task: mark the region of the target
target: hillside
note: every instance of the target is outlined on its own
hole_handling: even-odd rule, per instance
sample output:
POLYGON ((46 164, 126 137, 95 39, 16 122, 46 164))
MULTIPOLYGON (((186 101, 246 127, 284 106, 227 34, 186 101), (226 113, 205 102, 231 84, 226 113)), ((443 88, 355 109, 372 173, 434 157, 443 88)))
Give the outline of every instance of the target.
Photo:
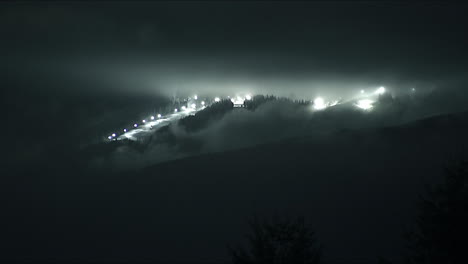
POLYGON ((140 261, 154 259, 172 262, 211 262, 220 263, 227 260, 226 244, 239 242, 246 231, 246 220, 253 215, 290 215, 303 214, 310 220, 325 248, 325 260, 329 262, 352 261, 359 263, 373 263, 379 255, 398 260, 403 250, 402 232, 412 223, 417 199, 425 184, 437 181, 444 165, 460 155, 459 151, 467 142, 468 122, 467 113, 434 117, 396 127, 360 130, 344 130, 322 138, 297 138, 221 153, 214 153, 162 163, 139 170, 111 173, 76 170, 69 171, 71 164, 57 164, 56 168, 43 169, 40 178, 18 178, 32 183, 9 199, 16 202, 13 210, 20 211, 23 219, 38 219, 39 231, 28 225, 18 225, 22 231, 10 229, 6 237, 11 237, 10 252, 19 254, 17 250, 26 246, 33 248, 32 256, 38 259, 54 251, 58 260, 69 260, 69 256, 77 256, 81 259, 140 261), (27 209, 31 206, 22 195, 34 195, 35 212, 27 209), (54 239, 51 244, 40 244, 40 237, 46 235, 54 239))

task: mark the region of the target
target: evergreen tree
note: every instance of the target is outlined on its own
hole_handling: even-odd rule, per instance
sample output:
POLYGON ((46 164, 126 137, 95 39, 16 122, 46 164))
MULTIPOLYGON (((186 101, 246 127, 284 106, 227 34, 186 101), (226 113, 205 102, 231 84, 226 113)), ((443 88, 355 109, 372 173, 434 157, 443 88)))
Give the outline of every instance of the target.
POLYGON ((468 263, 468 162, 460 162, 451 168, 446 170, 444 182, 428 192, 428 196, 421 199, 420 209, 415 229, 406 235, 410 245, 411 254, 408 263, 452 264, 459 263, 468 263))
POLYGON ((321 246, 317 246, 314 234, 306 225, 303 218, 298 218, 294 220, 288 220, 268 222, 266 221, 261 222, 256 218, 250 222, 251 233, 247 236, 250 247, 248 251, 240 247, 236 249, 229 248, 230 253, 234 264, 246 264, 263 263, 276 264, 299 263, 315 264, 320 263, 321 253, 321 246))

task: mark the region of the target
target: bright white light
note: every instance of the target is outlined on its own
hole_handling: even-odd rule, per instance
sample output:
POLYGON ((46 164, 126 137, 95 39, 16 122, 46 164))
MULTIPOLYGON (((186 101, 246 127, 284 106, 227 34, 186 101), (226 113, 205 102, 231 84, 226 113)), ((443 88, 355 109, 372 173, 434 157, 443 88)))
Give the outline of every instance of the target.
POLYGON ((112 136, 108 136, 108 139, 111 140, 112 138, 112 136))
POLYGON ((183 105, 181 109, 183 110, 186 110, 186 107, 184 106, 183 105))
POLYGON ((374 101, 373 101, 369 99, 362 99, 364 100, 359 100, 355 105, 359 108, 366 110, 368 110, 372 108, 373 106, 374 101))
POLYGON ((220 102, 220 98, 218 97, 217 96, 214 100, 216 101, 214 102, 220 102))
POLYGON ((205 102, 203 101, 200 102, 202 103, 200 104, 205 105, 205 102))
POLYGON ((178 109, 174 109, 174 112, 178 112, 178 109))
POLYGON ((330 106, 334 106, 338 104, 340 102, 337 100, 335 101, 333 101, 333 102, 328 105, 330 106))
POLYGON ((146 120, 142 120, 143 123, 146 123, 146 120))
POLYGON ((123 129, 124 132, 127 132, 127 129, 123 129))
POLYGON ((191 105, 192 108, 196 108, 196 104, 194 103, 192 104, 191 105))
POLYGON ((157 117, 160 118, 161 118, 161 114, 158 114, 157 117))
POLYGON ((134 124, 134 127, 138 127, 138 124, 134 124))
POLYGON ((327 106, 327 105, 324 100, 324 99, 320 97, 316 97, 318 98, 315 98, 313 104, 313 108, 316 110, 321 110, 326 108, 327 106))
POLYGON ((245 99, 239 96, 234 97, 236 98, 231 98, 231 101, 234 105, 234 107, 243 106, 244 104, 245 99))
POLYGON ((198 96, 196 95, 194 95, 194 99, 197 100, 198 98, 198 96))
POLYGON ((382 85, 382 87, 379 87, 376 91, 375 93, 380 95, 385 93, 385 89, 382 85))
POLYGON ((417 90, 414 88, 412 88, 412 91, 415 92, 417 90))
POLYGON ((247 94, 249 95, 246 95, 245 99, 246 97, 246 100, 251 100, 252 99, 251 95, 247 94))
POLYGON ((117 135, 114 133, 113 132, 112 137, 115 137, 117 135))
POLYGON ((361 90, 360 93, 363 94, 366 92, 363 90, 361 90))
POLYGON ((151 116, 151 120, 154 120, 154 116, 151 116))

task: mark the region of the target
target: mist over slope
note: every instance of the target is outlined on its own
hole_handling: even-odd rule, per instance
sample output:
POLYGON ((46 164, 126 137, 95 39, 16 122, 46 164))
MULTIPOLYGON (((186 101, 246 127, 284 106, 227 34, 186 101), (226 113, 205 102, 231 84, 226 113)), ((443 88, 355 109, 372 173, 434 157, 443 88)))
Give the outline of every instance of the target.
MULTIPOLYGON (((232 108, 232 103, 227 100, 214 104, 192 116, 189 116, 156 131, 149 136, 141 139, 137 142, 113 142, 105 148, 111 151, 100 152, 96 155, 90 153, 94 158, 91 162, 98 167, 104 167, 113 166, 127 168, 146 166, 153 163, 206 153, 219 152, 297 137, 313 137, 317 139, 326 138, 335 132, 345 130, 359 130, 363 129, 395 126, 436 115, 467 110, 464 101, 464 93, 436 91, 426 94, 400 94, 396 95, 388 94, 381 95, 370 111, 357 108, 353 100, 319 111, 314 110, 311 103, 305 100, 295 101, 285 98, 257 95, 250 101, 246 101, 246 108, 232 108), (452 103, 440 103, 448 101, 448 97, 453 97, 452 103)), ((100 146, 96 146, 92 149, 96 150, 100 146)))

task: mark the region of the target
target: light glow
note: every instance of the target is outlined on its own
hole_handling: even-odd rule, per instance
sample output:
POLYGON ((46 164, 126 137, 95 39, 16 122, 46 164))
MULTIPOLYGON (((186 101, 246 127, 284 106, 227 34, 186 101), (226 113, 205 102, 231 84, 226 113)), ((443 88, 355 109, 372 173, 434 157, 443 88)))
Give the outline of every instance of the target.
POLYGON ((151 116, 151 120, 154 120, 154 116, 151 116))
POLYGON ((203 101, 200 102, 202 103, 200 104, 205 105, 205 102, 203 101))
POLYGON ((360 100, 354 105, 357 106, 359 108, 366 110, 368 110, 372 108, 373 106, 374 101, 373 101, 369 99, 362 99, 364 100, 360 100))
POLYGON ((316 110, 322 110, 326 108, 327 106, 327 105, 324 100, 324 99, 320 97, 316 97, 318 98, 315 98, 313 104, 313 108, 316 110))
POLYGON ((194 103, 190 106, 195 109, 196 108, 196 104, 194 103))
POLYGON ((146 120, 142 120, 143 123, 146 123, 146 120))
POLYGON ((174 112, 178 112, 178 109, 174 109, 174 112))
POLYGON ((161 118, 161 114, 158 114, 157 117, 160 118, 161 118))
POLYGON ((114 133, 113 132, 112 137, 115 137, 117 135, 114 133))
POLYGON ((249 95, 246 95, 245 99, 247 100, 251 100, 252 99, 251 95, 247 94, 249 95))
POLYGON ((231 97, 231 102, 233 103, 235 107, 238 106, 240 106, 244 104, 244 101, 245 99, 239 96, 237 96, 236 99, 232 98, 231 97))
POLYGON ((197 100, 198 98, 198 96, 196 95, 194 95, 194 99, 197 100))
POLYGON ((138 127, 138 124, 134 124, 134 127, 138 127))
POLYGON ((376 91, 375 93, 380 95, 385 93, 385 89, 382 85, 382 87, 379 87, 376 91))
POLYGON ((220 102, 220 98, 219 97, 215 97, 214 101, 216 102, 220 102))

